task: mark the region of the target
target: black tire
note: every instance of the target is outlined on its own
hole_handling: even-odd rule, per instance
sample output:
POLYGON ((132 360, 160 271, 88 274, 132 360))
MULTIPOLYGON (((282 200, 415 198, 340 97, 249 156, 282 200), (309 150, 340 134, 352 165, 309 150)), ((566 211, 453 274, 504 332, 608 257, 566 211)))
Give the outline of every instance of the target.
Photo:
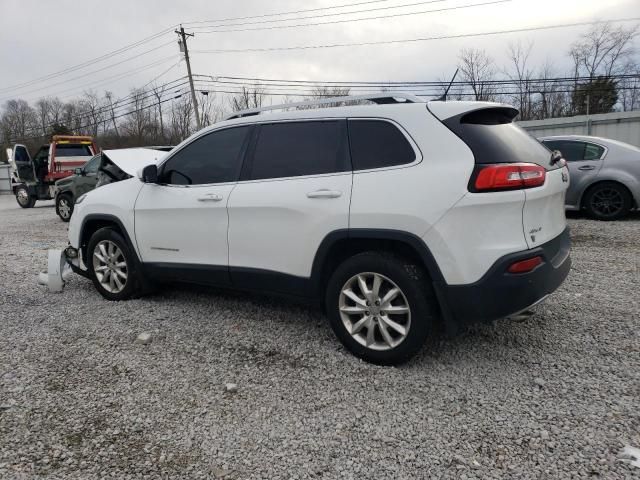
POLYGON ((140 276, 138 263, 135 254, 121 234, 112 228, 106 227, 95 232, 90 239, 87 250, 87 267, 95 287, 102 296, 107 300, 116 301, 126 300, 134 297, 138 295, 140 291, 140 276), (94 252, 98 246, 102 241, 109 241, 116 245, 120 251, 126 263, 126 273, 127 277, 124 286, 121 291, 114 292, 108 291, 100 281, 94 269, 94 252))
POLYGON ((15 191, 16 200, 20 207, 25 208, 31 208, 35 206, 36 200, 35 196, 30 195, 27 188, 22 186, 23 187, 18 187, 15 191))
POLYGON ((591 187, 585 195, 583 204, 589 216, 593 219, 607 221, 616 220, 627 216, 633 205, 633 200, 628 190, 622 185, 616 182, 601 182, 591 187))
POLYGON ((74 208, 73 198, 68 194, 61 194, 57 196, 55 201, 56 213, 60 218, 64 222, 69 222, 74 208))
MULTIPOLYGON (((333 331, 344 346, 356 356, 368 362, 381 365, 395 365, 404 363, 419 351, 433 331, 437 316, 437 304, 428 275, 424 268, 414 262, 386 252, 363 252, 347 259, 334 271, 329 280, 326 292, 326 311, 333 331), (402 295, 401 303, 407 302, 409 308, 408 319, 406 335, 398 344, 385 350, 377 350, 361 343, 367 339, 358 340, 349 332, 340 311, 340 302, 347 299, 342 295, 343 287, 360 274, 369 275, 372 280, 374 275, 385 277, 399 288, 402 295)), ((383 311, 371 311, 363 313, 359 318, 360 313, 354 313, 352 318, 363 320, 368 314, 381 316, 375 318, 374 334, 382 341, 375 343, 384 344, 385 340, 382 335, 381 318, 399 318, 392 314, 387 314, 383 311)), ((397 330, 391 330, 387 324, 385 330, 397 334, 397 330)), ((371 291, 374 285, 364 285, 371 291)), ((385 296, 381 286, 380 297, 385 296)), ((366 329, 368 335, 370 327, 361 327, 366 329)), ((373 308, 383 310, 382 306, 373 308)), ((360 308, 356 303, 355 308, 360 308)))

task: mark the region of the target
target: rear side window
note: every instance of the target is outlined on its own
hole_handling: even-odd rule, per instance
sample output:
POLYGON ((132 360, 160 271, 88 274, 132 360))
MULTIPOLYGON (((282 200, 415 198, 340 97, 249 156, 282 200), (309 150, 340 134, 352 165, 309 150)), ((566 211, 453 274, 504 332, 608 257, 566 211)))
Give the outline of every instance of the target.
POLYGON ((513 122, 513 118, 518 114, 517 109, 499 107, 478 110, 446 119, 443 123, 467 144, 472 151, 477 164, 514 163, 522 162, 533 163, 543 166, 547 169, 559 168, 559 164, 551 166, 551 153, 542 144, 513 122))
POLYGON ((585 145, 585 151, 584 160, 597 160, 601 158, 604 152, 604 148, 598 145, 587 143, 585 145))
POLYGON ((92 156, 93 154, 90 149, 89 145, 73 144, 57 144, 55 150, 55 157, 64 157, 87 156, 92 156))
POLYGON ((179 151, 166 162, 162 168, 161 182, 176 185, 192 185, 221 183, 237 181, 242 167, 242 152, 250 127, 245 126, 215 131, 198 138, 179 151))
POLYGON ((552 140, 543 142, 550 150, 559 150, 567 161, 597 160, 601 158, 604 152, 604 148, 598 145, 584 142, 564 140, 552 140))
POLYGON ((416 158, 414 150, 402 132, 392 123, 380 120, 349 120, 349 133, 351 156, 354 170, 363 170, 387 167, 412 163, 416 158))
POLYGON ((261 124, 253 155, 253 162, 249 175, 249 179, 264 179, 303 176, 349 171, 350 167, 347 147, 346 122, 342 120, 334 121, 314 121, 261 124))

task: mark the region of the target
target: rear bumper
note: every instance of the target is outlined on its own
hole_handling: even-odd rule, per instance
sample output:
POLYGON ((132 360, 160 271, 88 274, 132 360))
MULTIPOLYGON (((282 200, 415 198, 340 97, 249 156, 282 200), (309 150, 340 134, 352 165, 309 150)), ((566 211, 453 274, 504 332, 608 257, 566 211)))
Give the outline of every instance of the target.
POLYGON ((568 275, 571 266, 570 251, 570 236, 568 227, 559 236, 536 248, 507 255, 499 259, 479 281, 466 285, 436 285, 446 323, 455 325, 458 327, 478 322, 488 322, 518 313, 539 302, 558 288, 568 275), (542 256, 544 262, 531 272, 520 274, 511 274, 506 270, 513 262, 537 255, 542 256))

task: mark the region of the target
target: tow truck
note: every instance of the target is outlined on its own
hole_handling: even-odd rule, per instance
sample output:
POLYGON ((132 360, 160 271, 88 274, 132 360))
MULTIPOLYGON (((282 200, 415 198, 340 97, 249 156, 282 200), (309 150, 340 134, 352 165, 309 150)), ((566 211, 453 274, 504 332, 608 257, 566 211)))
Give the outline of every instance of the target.
POLYGON ((34 206, 37 200, 50 200, 55 198, 55 182, 74 174, 75 169, 81 167, 99 151, 92 137, 83 136, 54 135, 50 143, 43 145, 32 159, 26 146, 18 143, 12 148, 7 149, 7 155, 11 168, 11 186, 18 204, 23 208, 30 208, 34 206))

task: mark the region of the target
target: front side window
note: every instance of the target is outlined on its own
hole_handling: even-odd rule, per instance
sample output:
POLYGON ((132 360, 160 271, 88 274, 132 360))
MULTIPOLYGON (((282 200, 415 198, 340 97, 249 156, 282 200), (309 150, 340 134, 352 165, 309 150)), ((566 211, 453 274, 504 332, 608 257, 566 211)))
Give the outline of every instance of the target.
POLYGON ((312 121, 265 124, 261 125, 253 156, 253 162, 249 175, 250 179, 265 179, 314 175, 350 171, 345 120, 331 120, 329 121, 312 121))
POLYGON ((352 161, 354 170, 362 170, 394 166, 412 163, 416 158, 414 150, 406 138, 396 126, 386 121, 378 120, 349 120, 349 135, 352 161))
POLYGON ((176 185, 191 185, 233 182, 238 180, 242 164, 242 152, 250 129, 249 125, 215 131, 198 138, 176 153, 162 166, 161 177, 161 183, 176 185))

